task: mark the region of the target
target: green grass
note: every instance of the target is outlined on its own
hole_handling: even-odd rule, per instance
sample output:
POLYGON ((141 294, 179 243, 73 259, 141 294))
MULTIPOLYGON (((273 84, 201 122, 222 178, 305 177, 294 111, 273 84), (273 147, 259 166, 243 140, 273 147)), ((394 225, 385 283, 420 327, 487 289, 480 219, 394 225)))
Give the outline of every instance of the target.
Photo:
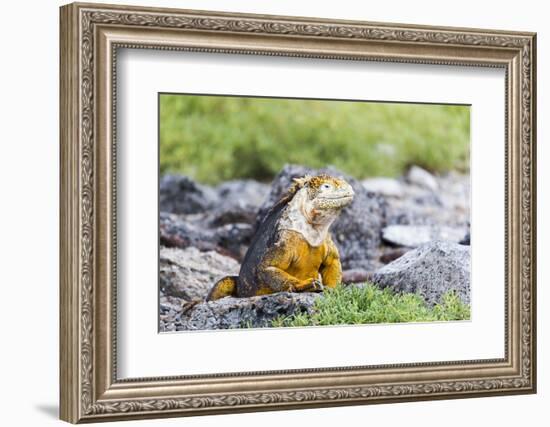
POLYGON ((315 311, 313 315, 301 314, 285 317, 279 317, 272 322, 272 327, 293 327, 382 323, 419 322, 465 320, 470 318, 470 307, 462 303, 454 293, 448 293, 443 296, 442 303, 429 308, 421 296, 414 294, 395 294, 389 288, 381 289, 371 284, 367 284, 363 287, 347 286, 339 286, 333 289, 326 289, 322 298, 317 299, 314 307, 315 311))
POLYGON ((441 172, 450 170, 467 171, 469 166, 469 106, 460 106, 299 100, 177 95, 160 96, 160 173, 181 173, 205 183, 213 184, 236 178, 252 178, 265 181, 271 179, 287 163, 295 163, 317 168, 332 165, 357 178, 372 176, 397 176, 402 174, 409 165, 416 164, 434 172, 441 172))

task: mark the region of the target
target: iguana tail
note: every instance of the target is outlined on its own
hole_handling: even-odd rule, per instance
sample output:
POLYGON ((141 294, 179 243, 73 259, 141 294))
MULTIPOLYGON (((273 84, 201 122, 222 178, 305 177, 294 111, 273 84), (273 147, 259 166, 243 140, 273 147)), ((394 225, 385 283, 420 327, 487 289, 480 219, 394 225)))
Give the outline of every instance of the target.
POLYGON ((210 301, 216 300, 228 296, 234 296, 236 291, 236 281, 238 280, 238 276, 226 276, 218 281, 212 288, 206 297, 204 301, 199 299, 184 302, 182 305, 182 310, 181 314, 184 314, 188 312, 193 309, 196 305, 205 301, 210 301))
POLYGON ((206 297, 206 301, 210 301, 219 299, 228 296, 235 296, 238 276, 226 276, 218 281, 212 288, 206 297))

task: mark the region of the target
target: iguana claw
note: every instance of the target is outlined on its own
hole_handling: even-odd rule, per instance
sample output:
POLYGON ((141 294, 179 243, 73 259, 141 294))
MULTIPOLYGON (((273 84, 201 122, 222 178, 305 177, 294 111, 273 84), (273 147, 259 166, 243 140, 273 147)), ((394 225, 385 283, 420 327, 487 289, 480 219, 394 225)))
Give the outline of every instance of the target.
POLYGON ((313 289, 311 290, 318 292, 320 292, 324 290, 324 287, 321 281, 319 280, 314 280, 312 283, 313 289))

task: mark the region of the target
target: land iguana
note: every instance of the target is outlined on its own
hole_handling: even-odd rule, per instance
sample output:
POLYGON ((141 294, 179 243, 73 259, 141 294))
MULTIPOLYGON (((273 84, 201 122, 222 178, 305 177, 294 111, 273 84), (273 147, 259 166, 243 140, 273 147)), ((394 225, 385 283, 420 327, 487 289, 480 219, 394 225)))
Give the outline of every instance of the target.
POLYGON ((342 179, 326 175, 297 177, 287 192, 269 211, 256 232, 245 256, 238 276, 227 276, 218 281, 207 295, 206 300, 216 300, 227 296, 248 297, 284 291, 292 292, 319 291, 326 287, 334 287, 341 282, 342 272, 338 250, 329 233, 329 228, 344 207, 348 206, 353 200, 354 192, 350 184, 342 179))

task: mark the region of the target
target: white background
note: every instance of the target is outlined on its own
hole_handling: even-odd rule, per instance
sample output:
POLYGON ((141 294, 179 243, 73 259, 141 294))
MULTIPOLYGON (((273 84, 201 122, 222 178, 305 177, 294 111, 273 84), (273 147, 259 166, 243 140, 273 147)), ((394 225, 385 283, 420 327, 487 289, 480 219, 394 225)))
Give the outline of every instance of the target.
POLYGON ((273 370, 500 358, 504 357, 504 258, 492 255, 504 252, 504 96, 504 69, 317 60, 298 58, 217 55, 198 53, 125 49, 118 55, 117 136, 119 167, 118 239, 119 257, 117 264, 118 284, 118 374, 120 378, 167 376, 205 373, 273 370), (472 245, 472 321, 416 324, 375 325, 197 332, 157 334, 157 294, 158 266, 157 262, 158 222, 157 104, 158 92, 201 93, 308 97, 420 102, 451 102, 471 105, 472 245), (247 348, 246 352, 230 352, 214 363, 211 348, 247 348), (493 166, 490 174, 485 169, 489 162, 493 166))
MULTIPOLYGON (((2 205, 0 227, 1 267, 0 271, 2 343, 0 362, 2 425, 57 425, 58 377, 58 177, 58 6, 62 3, 55 1, 11 2, 3 6, 1 85, 2 124, 0 128, 0 183, 2 205)), ((541 142, 548 139, 548 125, 539 119, 539 210, 538 240, 539 244, 539 395, 484 398, 475 399, 245 414, 170 420, 129 422, 123 425, 173 425, 212 426, 221 424, 247 426, 311 425, 324 426, 346 423, 350 425, 381 424, 392 426, 406 423, 413 426, 463 426, 487 423, 503 426, 519 425, 540 426, 547 425, 550 379, 546 365, 550 352, 550 340, 544 335, 550 319, 546 305, 550 299, 546 284, 550 270, 544 261, 550 250, 550 244, 541 237, 550 235, 547 219, 550 215, 550 197, 544 192, 550 179, 550 172, 541 166, 550 161, 549 148, 541 142)), ((550 105, 546 76, 550 73, 549 49, 547 20, 548 12, 543 10, 543 1, 495 2, 463 1, 449 5, 441 2, 361 2, 346 0, 325 3, 287 0, 265 2, 209 0, 183 1, 133 1, 137 4, 350 19, 538 31, 539 117, 549 117, 550 105)))

